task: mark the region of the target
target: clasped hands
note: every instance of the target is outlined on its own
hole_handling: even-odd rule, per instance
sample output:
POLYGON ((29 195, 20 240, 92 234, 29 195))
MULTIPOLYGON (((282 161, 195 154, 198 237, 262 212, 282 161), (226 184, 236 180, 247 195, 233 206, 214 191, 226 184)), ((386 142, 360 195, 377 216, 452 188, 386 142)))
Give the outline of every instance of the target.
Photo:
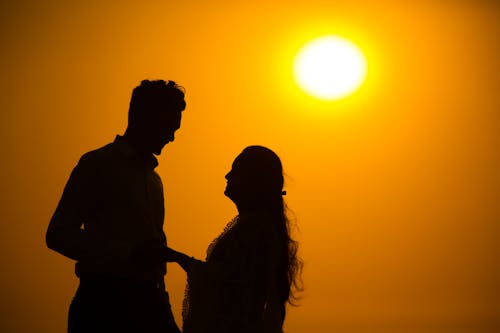
POLYGON ((143 241, 138 243, 132 248, 131 255, 132 261, 140 267, 147 269, 166 262, 176 262, 187 272, 193 263, 200 263, 202 262, 185 254, 174 250, 168 247, 164 242, 157 240, 150 240, 148 241, 143 241))

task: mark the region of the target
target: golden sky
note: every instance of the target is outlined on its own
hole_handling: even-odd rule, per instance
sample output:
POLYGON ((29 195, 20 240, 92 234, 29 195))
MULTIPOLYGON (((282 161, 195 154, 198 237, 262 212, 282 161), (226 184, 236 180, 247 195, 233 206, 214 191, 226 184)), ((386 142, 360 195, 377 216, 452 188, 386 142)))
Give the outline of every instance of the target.
MULTIPOLYGON (((225 175, 237 154, 248 144, 266 145, 281 156, 286 173, 286 198, 300 229, 296 234, 305 264, 301 307, 290 309, 286 322, 286 333, 361 332, 498 332, 500 328, 500 92, 500 6, 493 1, 290 1, 3 1, 0 5, 1 78, 0 119, 1 165, 0 253, 1 265, 0 332, 65 332, 68 307, 78 282, 71 261, 45 248, 44 233, 70 172, 82 154, 110 142, 125 130, 130 92, 143 79, 173 79, 186 88, 187 108, 175 142, 165 147, 158 170, 166 187, 166 231, 170 246, 202 258, 206 247, 237 211, 224 195, 225 175), (304 94, 294 83, 291 69, 294 55, 306 41, 325 34, 338 34, 355 42, 368 59, 368 78, 359 91, 348 98, 337 102, 318 101, 304 94)), ((185 278, 183 271, 170 265, 167 283, 176 317, 179 321, 185 278)))

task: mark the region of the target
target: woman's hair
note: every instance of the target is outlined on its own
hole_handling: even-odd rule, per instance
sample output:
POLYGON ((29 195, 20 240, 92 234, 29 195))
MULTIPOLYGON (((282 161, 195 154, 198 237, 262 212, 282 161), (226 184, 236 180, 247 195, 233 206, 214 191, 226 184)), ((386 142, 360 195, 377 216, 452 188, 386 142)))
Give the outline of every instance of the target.
POLYGON ((271 150, 262 146, 249 146, 243 150, 241 154, 251 167, 254 185, 259 188, 259 195, 261 202, 272 217, 276 224, 282 248, 279 266, 278 289, 281 311, 281 319, 283 324, 286 313, 286 302, 295 306, 298 299, 296 292, 303 290, 302 286, 301 273, 303 264, 301 259, 298 256, 298 242, 291 237, 291 223, 287 213, 288 209, 282 197, 286 194, 283 190, 284 181, 282 164, 280 158, 271 150))

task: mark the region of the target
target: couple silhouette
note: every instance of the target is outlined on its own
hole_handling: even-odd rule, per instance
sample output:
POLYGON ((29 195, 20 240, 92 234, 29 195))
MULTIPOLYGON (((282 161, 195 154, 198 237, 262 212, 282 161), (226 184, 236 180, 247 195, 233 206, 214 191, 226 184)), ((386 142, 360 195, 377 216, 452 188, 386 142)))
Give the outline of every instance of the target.
POLYGON ((287 303, 293 304, 299 286, 301 262, 297 255, 297 242, 290 237, 290 227, 283 198, 283 174, 281 160, 272 150, 261 146, 247 146, 236 158, 226 176, 227 186, 224 193, 236 206, 238 214, 209 246, 205 260, 199 260, 168 247, 163 229, 164 215, 164 199, 161 179, 154 169, 159 164, 154 155, 160 155, 163 147, 174 140, 185 108, 184 89, 173 82, 143 80, 133 91, 130 103, 127 128, 123 136, 118 135, 112 143, 83 155, 71 174, 47 230, 46 243, 49 248, 76 261, 75 272, 80 282, 69 309, 68 332, 122 332, 171 333, 181 332, 174 319, 164 281, 168 262, 179 264, 187 272, 187 284, 183 306, 183 333, 260 333, 275 333, 283 331, 287 303))

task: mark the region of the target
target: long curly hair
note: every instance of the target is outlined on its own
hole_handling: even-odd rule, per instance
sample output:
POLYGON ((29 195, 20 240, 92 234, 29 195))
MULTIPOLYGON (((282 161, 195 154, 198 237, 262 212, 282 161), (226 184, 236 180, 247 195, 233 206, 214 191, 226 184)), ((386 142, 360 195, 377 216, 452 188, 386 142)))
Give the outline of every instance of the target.
POLYGON ((259 205, 267 211, 271 216, 279 235, 281 251, 280 260, 278 267, 278 291, 280 303, 281 321, 284 322, 287 303, 296 306, 299 298, 297 293, 303 290, 301 275, 303 264, 302 260, 298 257, 298 242, 292 238, 292 223, 288 215, 288 209, 284 200, 285 191, 283 191, 284 182, 283 169, 281 161, 277 154, 268 148, 261 146, 249 146, 244 149, 240 155, 244 163, 240 163, 248 166, 247 173, 254 190, 254 195, 259 198, 259 205))

